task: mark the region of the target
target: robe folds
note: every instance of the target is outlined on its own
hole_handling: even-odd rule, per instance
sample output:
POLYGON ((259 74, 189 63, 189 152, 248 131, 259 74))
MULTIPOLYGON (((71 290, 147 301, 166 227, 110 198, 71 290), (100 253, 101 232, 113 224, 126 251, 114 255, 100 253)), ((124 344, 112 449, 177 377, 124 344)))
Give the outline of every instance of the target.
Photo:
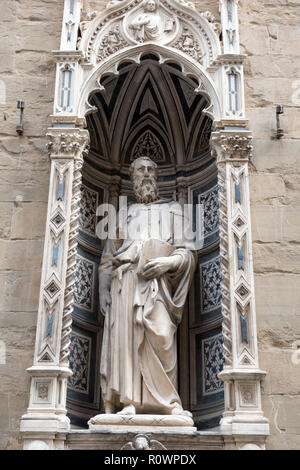
POLYGON ((99 281, 100 297, 102 289, 110 289, 111 297, 111 310, 105 317, 102 345, 100 373, 103 403, 112 403, 117 411, 130 404, 134 404, 137 413, 170 414, 173 408, 182 405, 177 390, 177 342, 176 335, 195 268, 196 260, 191 237, 178 239, 174 239, 174 223, 181 223, 184 219, 176 202, 157 201, 151 204, 135 204, 129 208, 125 218, 119 213, 118 239, 106 241, 99 269, 99 281), (144 245, 150 239, 166 242, 174 247, 172 255, 180 255, 181 261, 175 272, 168 272, 156 279, 145 279, 139 271, 138 264, 144 245), (135 239, 128 233, 132 223, 136 227, 139 222, 139 236, 135 239), (153 208, 155 213, 151 220, 145 223, 145 218, 153 208), (159 230, 160 222, 164 219, 163 230, 159 230), (166 209, 171 216, 166 218, 166 209))

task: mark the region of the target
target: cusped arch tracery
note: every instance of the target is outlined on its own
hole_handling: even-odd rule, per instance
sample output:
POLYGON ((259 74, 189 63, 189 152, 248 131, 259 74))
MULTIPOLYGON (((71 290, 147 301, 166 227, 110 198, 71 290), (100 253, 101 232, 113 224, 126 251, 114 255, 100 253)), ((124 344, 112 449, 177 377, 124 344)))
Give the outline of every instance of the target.
POLYGON ((166 165, 182 164, 186 161, 191 160, 208 149, 208 139, 206 150, 202 147, 200 153, 197 147, 202 138, 200 134, 211 128, 211 119, 204 113, 209 104, 205 95, 195 93, 195 79, 185 76, 177 65, 172 62, 161 64, 150 55, 145 55, 141 61, 140 65, 131 63, 123 64, 117 76, 113 73, 105 75, 101 81, 102 91, 93 93, 89 100, 91 105, 96 112, 89 114, 86 119, 89 129, 92 129, 91 140, 91 149, 94 154, 98 154, 105 160, 127 164, 144 148, 145 152, 149 152, 151 146, 155 150, 157 160, 166 165))

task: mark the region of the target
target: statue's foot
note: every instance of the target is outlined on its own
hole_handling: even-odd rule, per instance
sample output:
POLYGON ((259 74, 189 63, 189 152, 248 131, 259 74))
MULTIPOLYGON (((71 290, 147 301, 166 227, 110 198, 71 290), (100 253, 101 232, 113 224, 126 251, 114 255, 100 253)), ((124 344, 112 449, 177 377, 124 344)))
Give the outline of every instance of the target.
POLYGON ((193 417, 192 413, 187 410, 184 410, 181 406, 177 405, 178 406, 174 407, 171 414, 174 415, 185 416, 191 418, 193 417))
POLYGON ((134 405, 130 404, 132 405, 125 406, 121 411, 116 414, 120 415, 134 415, 136 414, 136 410, 134 406, 134 405))

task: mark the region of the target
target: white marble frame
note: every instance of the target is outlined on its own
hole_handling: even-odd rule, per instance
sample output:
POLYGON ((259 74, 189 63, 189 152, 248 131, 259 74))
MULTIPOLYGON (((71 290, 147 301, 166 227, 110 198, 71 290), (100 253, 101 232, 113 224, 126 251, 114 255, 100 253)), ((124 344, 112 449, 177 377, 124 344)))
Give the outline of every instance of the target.
POLYGON ((101 74, 109 72, 118 75, 117 66, 126 59, 139 63, 142 54, 149 51, 158 55, 161 63, 171 59, 180 64, 183 74, 195 77, 200 85, 195 91, 203 94, 209 99, 210 107, 205 111, 214 121, 214 130, 211 141, 218 169, 220 209, 220 243, 222 274, 222 303, 225 367, 220 376, 224 382, 225 394, 225 410, 221 425, 221 432, 232 446, 239 448, 248 436, 251 443, 256 442, 261 448, 270 429, 261 409, 260 384, 265 373, 259 369, 258 358, 252 252, 248 166, 251 155, 251 132, 247 130, 244 111, 243 56, 239 54, 238 33, 238 0, 232 0, 233 13, 231 22, 228 17, 227 0, 220 0, 220 6, 223 36, 229 30, 234 32, 234 46, 224 39, 223 50, 212 25, 202 15, 182 0, 161 0, 182 22, 201 24, 201 41, 207 40, 211 47, 210 58, 205 67, 183 51, 171 45, 151 43, 123 46, 100 63, 89 59, 88 44, 101 33, 101 25, 122 16, 142 0, 123 0, 90 22, 78 50, 76 49, 77 37, 75 33, 80 24, 81 0, 65 0, 61 47, 60 51, 54 51, 58 62, 52 126, 48 132, 48 146, 51 159, 51 170, 46 229, 34 364, 28 371, 31 376, 30 401, 28 411, 21 419, 21 430, 24 440, 24 448, 45 447, 53 449, 64 447, 63 443, 70 428, 66 407, 67 378, 71 373, 68 363, 73 302, 75 258, 77 242, 79 192, 83 155, 87 148, 89 139, 88 133, 84 128, 86 114, 94 110, 88 102, 90 93, 103 89, 100 83, 101 74), (242 114, 228 116, 228 91, 226 83, 226 68, 234 69, 238 66, 240 73, 240 86, 242 114), (61 71, 71 62, 73 71, 72 90, 72 112, 63 112, 57 105, 61 80, 61 71), (246 241, 247 249, 243 261, 246 268, 241 272, 234 263, 237 238, 246 241), (251 341, 242 348, 239 327, 240 317, 246 310, 251 341), (53 266, 53 242, 57 243, 58 235, 61 242, 61 253, 58 264, 53 266), (240 187, 242 205, 235 200, 235 186, 242 177, 243 183, 240 187), (48 322, 51 327, 51 342, 44 329, 48 322), (236 227, 237 214, 243 221, 243 227, 236 227), (49 308, 56 321, 49 321, 49 308), (58 188, 59 181, 63 181, 63 190, 58 188), (38 384, 44 384, 41 392, 38 384))

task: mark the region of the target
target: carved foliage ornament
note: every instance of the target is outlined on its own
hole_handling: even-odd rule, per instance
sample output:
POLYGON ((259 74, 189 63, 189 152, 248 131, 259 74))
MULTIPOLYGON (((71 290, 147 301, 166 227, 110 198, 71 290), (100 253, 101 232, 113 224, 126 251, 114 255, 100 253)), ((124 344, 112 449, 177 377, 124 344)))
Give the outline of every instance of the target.
POLYGON ((120 31, 120 24, 114 24, 104 36, 101 40, 97 55, 97 60, 100 61, 104 59, 110 55, 116 52, 120 49, 128 45, 127 41, 124 39, 120 31))
POLYGON ((206 11, 202 13, 201 12, 201 16, 207 20, 211 25, 213 29, 217 35, 220 35, 221 31, 221 27, 220 23, 216 20, 215 16, 209 11, 206 11))
POLYGON ((215 150, 218 155, 220 159, 245 160, 245 161, 251 158, 253 149, 252 140, 252 136, 232 135, 227 135, 221 134, 221 135, 213 139, 213 150, 215 150))
POLYGON ((203 57, 199 43, 191 32, 188 27, 184 26, 180 38, 175 42, 174 47, 189 55, 195 59, 200 63, 201 63, 203 57))
POLYGON ((88 152, 88 133, 79 133, 78 132, 69 134, 63 133, 47 133, 48 142, 46 146, 48 150, 51 155, 58 155, 65 154, 63 155, 74 154, 80 152, 84 153, 88 152))

